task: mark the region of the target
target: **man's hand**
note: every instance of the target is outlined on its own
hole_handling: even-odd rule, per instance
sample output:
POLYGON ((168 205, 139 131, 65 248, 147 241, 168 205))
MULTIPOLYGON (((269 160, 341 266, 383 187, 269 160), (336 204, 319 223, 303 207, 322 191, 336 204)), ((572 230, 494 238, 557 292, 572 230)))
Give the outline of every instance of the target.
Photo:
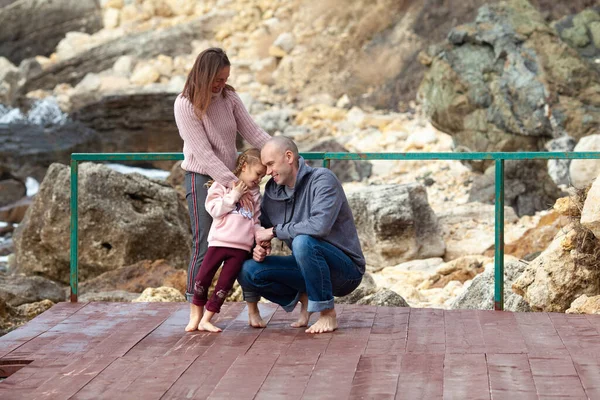
POLYGON ((256 245, 254 248, 253 253, 253 258, 256 262, 260 262, 264 261, 265 257, 270 253, 270 246, 269 248, 269 252, 266 251, 268 250, 260 245, 256 245))
POLYGON ((273 232, 273 228, 269 228, 267 229, 261 229, 256 231, 255 234, 255 240, 257 243, 266 242, 270 242, 274 237, 273 232))

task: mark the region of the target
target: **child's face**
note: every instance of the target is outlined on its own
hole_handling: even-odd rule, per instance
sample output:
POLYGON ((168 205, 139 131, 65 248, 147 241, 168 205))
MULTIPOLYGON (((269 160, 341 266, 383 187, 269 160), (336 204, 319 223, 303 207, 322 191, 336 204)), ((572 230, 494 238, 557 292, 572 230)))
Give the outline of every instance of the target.
POLYGON ((239 177, 246 185, 250 189, 256 188, 258 186, 265 175, 266 171, 266 167, 258 162, 251 165, 246 162, 243 167, 239 177))

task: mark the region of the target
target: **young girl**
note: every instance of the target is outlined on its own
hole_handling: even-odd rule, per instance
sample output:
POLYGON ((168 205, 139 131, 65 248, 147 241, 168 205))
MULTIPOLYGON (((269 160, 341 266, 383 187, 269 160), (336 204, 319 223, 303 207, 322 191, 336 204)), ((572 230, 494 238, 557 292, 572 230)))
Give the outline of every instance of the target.
POLYGON ((208 236, 208 249, 195 279, 194 286, 194 293, 191 306, 190 320, 185 330, 189 332, 197 330, 215 332, 222 330, 212 324, 211 320, 215 313, 219 313, 221 307, 227 295, 232 288, 243 263, 247 258, 254 241, 256 229, 262 229, 259 222, 260 206, 260 197, 259 184, 266 172, 266 167, 260 162, 260 153, 258 149, 253 148, 243 152, 237 159, 236 167, 233 172, 239 179, 234 185, 232 189, 228 188, 217 182, 208 182, 209 188, 205 204, 206 210, 213 219, 208 236), (223 266, 212 296, 208 301, 208 291, 215 274, 222 262, 223 266), (251 193, 253 209, 248 210, 240 205, 239 201, 247 193, 251 193))

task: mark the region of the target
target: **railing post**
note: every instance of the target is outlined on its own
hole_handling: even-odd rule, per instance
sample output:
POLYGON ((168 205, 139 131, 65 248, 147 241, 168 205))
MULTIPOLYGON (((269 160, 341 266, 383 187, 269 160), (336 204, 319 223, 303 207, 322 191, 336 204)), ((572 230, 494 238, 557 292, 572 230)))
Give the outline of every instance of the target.
POLYGON ((494 309, 498 311, 504 310, 504 159, 496 159, 495 164, 495 255, 494 259, 495 269, 494 273, 495 277, 494 309))
POLYGON ((330 159, 324 158, 322 164, 322 165, 324 168, 328 168, 329 170, 330 166, 330 159))
POLYGON ((78 161, 71 159, 71 188, 70 209, 71 213, 70 218, 70 228, 71 232, 70 239, 70 287, 71 289, 70 302, 77 302, 78 286, 78 205, 78 161))

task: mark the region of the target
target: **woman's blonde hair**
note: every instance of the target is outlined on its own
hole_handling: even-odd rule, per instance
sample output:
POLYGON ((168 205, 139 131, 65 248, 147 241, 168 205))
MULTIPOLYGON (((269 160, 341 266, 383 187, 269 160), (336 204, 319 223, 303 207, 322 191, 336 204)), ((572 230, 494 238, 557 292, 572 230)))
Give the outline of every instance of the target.
MULTIPOLYGON (((234 176, 239 177, 244 165, 253 166, 251 165, 261 164, 260 150, 253 148, 249 148, 243 152, 238 156, 236 161, 236 165, 233 171, 234 176)), ((214 180, 210 180, 204 185, 208 188, 210 188, 214 182, 214 180)))
MULTIPOLYGON (((211 102, 212 97, 212 93, 211 89, 216 76, 224 67, 231 65, 226 53, 220 48, 208 48, 198 55, 185 83, 182 94, 191 102, 198 117, 202 118, 211 102)), ((221 95, 225 96, 225 92, 229 90, 236 91, 233 87, 226 84, 221 95)))

